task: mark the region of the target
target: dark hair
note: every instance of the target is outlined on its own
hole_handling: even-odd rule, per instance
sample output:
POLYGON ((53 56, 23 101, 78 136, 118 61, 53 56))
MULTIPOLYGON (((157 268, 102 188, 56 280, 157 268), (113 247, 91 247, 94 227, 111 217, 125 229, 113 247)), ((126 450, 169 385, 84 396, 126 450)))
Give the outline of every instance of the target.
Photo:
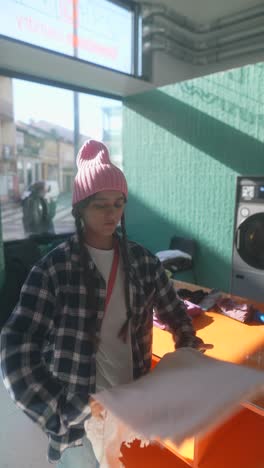
MULTIPOLYGON (((95 304, 94 290, 95 291, 94 277, 91 273, 88 267, 88 252, 85 246, 85 235, 82 218, 82 209, 86 207, 96 196, 91 196, 75 204, 72 210, 72 214, 75 220, 76 231, 77 233, 80 251, 80 262, 83 269, 84 281, 92 305, 95 304)), ((129 322, 132 316, 132 310, 130 302, 129 275, 130 266, 128 250, 128 245, 125 224, 125 216, 123 212, 121 219, 121 230, 122 236, 120 239, 120 249, 123 262, 124 274, 124 287, 126 310, 127 316, 126 320, 120 329, 117 336, 125 342, 127 341, 129 322)), ((93 328, 91 339, 96 342, 96 332, 95 328, 96 324, 94 322, 94 330, 93 328)))

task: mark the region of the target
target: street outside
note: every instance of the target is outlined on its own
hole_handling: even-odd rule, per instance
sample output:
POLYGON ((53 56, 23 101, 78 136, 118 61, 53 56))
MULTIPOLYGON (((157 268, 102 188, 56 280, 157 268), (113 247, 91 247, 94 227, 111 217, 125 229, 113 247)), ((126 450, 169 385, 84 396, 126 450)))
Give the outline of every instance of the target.
MULTIPOLYGON (((1 205, 2 233, 3 237, 3 241, 13 240, 18 239, 22 239, 27 236, 24 231, 22 219, 22 207, 20 203, 13 203, 6 203, 1 205)), ((74 220, 71 213, 72 206, 71 205, 71 193, 67 194, 62 194, 58 197, 56 213, 53 219, 54 229, 56 234, 58 234, 66 232, 70 232, 75 230, 74 220)))

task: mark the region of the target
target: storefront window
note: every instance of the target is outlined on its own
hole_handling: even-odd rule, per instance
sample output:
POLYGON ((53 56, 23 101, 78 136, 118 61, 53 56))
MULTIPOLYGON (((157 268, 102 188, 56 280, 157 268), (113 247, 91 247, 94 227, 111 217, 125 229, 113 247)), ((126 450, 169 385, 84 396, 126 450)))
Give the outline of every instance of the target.
MULTIPOLYGON (((75 228, 71 211, 72 184, 76 171, 75 159, 74 116, 77 111, 75 107, 74 93, 68 90, 0 76, 0 194, 3 241, 21 239, 34 235, 50 233, 59 234, 73 232, 75 228)), ((113 162, 122 167, 121 135, 122 105, 120 101, 79 93, 78 97, 79 105, 79 146, 88 138, 96 138, 104 141, 110 149, 113 162), (108 128, 104 126, 106 113, 115 116, 115 121, 119 119, 118 132, 108 121, 108 128)))

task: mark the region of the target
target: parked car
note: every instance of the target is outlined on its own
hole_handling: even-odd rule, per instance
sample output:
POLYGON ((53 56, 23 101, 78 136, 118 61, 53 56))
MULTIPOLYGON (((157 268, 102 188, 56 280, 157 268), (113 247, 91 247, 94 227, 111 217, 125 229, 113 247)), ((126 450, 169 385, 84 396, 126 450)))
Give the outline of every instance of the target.
POLYGON ((52 181, 49 180, 45 181, 38 181, 28 187, 23 193, 21 197, 23 213, 23 222, 25 233, 29 235, 32 234, 38 234, 50 232, 54 232, 53 219, 56 213, 56 209, 59 192, 59 187, 57 181, 52 181))

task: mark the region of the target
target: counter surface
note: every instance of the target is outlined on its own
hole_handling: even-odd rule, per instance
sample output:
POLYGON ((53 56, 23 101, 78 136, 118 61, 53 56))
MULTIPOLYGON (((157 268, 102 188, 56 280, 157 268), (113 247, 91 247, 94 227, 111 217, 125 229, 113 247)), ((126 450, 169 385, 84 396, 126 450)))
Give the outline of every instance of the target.
MULTIPOLYGON (((264 325, 255 323, 245 324, 220 314, 212 309, 193 319, 193 323, 198 336, 206 343, 214 345, 212 349, 206 350, 206 355, 219 359, 259 369, 264 371, 264 325)), ((154 326, 153 335, 153 355, 160 358, 168 352, 174 351, 174 345, 172 335, 166 331, 154 326)), ((246 302, 254 305, 255 307, 264 312, 264 304, 259 303, 239 297, 226 294, 224 295, 240 302, 246 302)), ((178 281, 175 281, 175 288, 184 288, 192 290, 200 289, 209 290, 200 286, 178 281)), ((264 414, 264 397, 248 403, 255 410, 264 414)))

